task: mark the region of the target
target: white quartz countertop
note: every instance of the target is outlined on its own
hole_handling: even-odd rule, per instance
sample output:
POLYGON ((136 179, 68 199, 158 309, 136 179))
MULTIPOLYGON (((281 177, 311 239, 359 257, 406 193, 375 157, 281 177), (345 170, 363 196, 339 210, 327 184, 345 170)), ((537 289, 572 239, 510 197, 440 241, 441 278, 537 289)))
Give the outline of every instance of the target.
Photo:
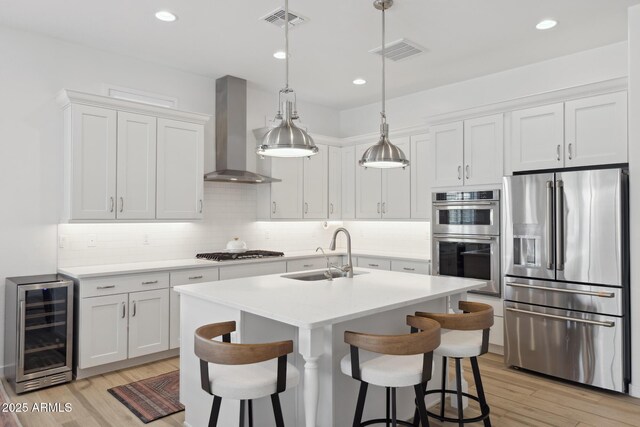
MULTIPOLYGON (((57 272, 77 279, 124 274, 128 274, 198 268, 221 267, 233 265, 283 261, 314 257, 323 255, 312 251, 291 251, 285 253, 284 257, 276 257, 221 261, 213 261, 197 259, 183 259, 129 263, 68 267, 59 267, 57 272)), ((384 258, 393 258, 424 262, 429 261, 427 255, 413 254, 404 254, 392 252, 376 251, 366 251, 358 252, 354 251, 352 256, 366 256, 384 258)), ((346 251, 341 249, 331 251, 325 248, 327 256, 339 256, 346 255, 346 251)))
POLYGON ((355 273, 363 272, 353 278, 337 278, 332 281, 304 281, 283 277, 283 274, 268 275, 179 286, 173 288, 182 294, 202 299, 302 328, 311 329, 377 313, 412 305, 482 287, 486 282, 476 280, 356 268, 355 273))

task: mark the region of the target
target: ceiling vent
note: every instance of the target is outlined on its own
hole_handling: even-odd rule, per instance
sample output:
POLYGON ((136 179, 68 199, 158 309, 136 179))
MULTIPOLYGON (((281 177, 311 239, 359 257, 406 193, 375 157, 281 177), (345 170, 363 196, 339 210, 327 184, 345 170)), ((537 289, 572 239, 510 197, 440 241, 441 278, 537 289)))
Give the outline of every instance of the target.
MULTIPOLYGON (((385 57, 390 60, 398 62, 425 52, 427 50, 416 44, 406 39, 399 39, 399 40, 386 44, 385 51, 385 57)), ((382 46, 378 47, 368 52, 379 55, 382 55, 382 46)))
MULTIPOLYGON (((282 7, 275 10, 260 18, 262 20, 275 25, 280 28, 284 28, 285 22, 285 11, 282 7)), ((289 10, 289 27, 290 29, 298 26, 308 21, 309 19, 289 10)))

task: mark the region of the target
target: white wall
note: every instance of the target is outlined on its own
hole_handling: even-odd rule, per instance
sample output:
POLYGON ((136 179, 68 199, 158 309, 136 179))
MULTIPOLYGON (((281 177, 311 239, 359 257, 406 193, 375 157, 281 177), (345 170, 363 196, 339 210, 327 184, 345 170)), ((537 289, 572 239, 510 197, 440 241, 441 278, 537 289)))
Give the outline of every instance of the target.
MULTIPOLYGON (((626 76, 627 72, 627 42, 622 42, 513 69, 400 97, 387 100, 387 115, 391 130, 424 124, 426 118, 434 115, 462 110, 570 87, 626 76)), ((376 103, 340 112, 340 135, 344 137, 378 132, 380 103, 376 103)), ((393 78, 392 72, 388 72, 388 78, 393 78)))

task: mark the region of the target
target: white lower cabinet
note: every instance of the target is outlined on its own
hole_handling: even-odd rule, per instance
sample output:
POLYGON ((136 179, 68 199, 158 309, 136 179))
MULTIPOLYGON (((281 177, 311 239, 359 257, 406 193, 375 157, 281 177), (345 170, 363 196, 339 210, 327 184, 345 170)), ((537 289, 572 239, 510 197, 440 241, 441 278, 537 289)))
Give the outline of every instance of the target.
POLYGON ((169 302, 169 349, 180 348, 180 294, 172 288, 170 289, 169 302))
POLYGON ((227 267, 220 267, 220 280, 224 280, 247 277, 272 274, 283 273, 287 272, 287 263, 284 261, 277 261, 275 262, 267 262, 252 264, 227 266, 227 267))
POLYGON ((504 328, 503 317, 504 311, 503 304, 503 300, 499 298, 469 293, 467 296, 467 301, 476 302, 487 304, 492 306, 494 310, 494 324, 490 330, 490 334, 489 343, 499 347, 504 347, 504 328))
POLYGON ((430 274, 430 263, 427 261, 415 261, 395 260, 395 259, 391 261, 391 271, 403 272, 410 273, 428 275, 430 274))
POLYGON ((80 303, 79 330, 79 353, 78 367, 83 369, 127 359, 127 325, 128 321, 127 314, 128 294, 118 294, 82 299, 80 303))
POLYGON ((387 259, 374 258, 368 257, 358 256, 356 264, 358 267, 362 267, 366 268, 384 270, 391 270, 391 261, 387 259))
POLYGON ((128 354, 129 358, 142 356, 170 349, 169 348, 169 325, 167 321, 169 318, 169 289, 154 290, 139 292, 129 294, 129 347, 128 354))

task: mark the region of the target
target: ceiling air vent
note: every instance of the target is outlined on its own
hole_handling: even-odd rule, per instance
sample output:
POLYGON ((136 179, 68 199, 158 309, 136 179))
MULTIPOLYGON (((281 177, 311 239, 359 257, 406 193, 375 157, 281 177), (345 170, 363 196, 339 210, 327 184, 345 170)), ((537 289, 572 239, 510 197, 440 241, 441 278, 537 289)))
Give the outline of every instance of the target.
MULTIPOLYGON (((386 58, 393 61, 400 61, 427 51, 417 44, 406 39, 399 39, 399 40, 386 44, 385 53, 386 58)), ((380 55, 382 54, 382 47, 380 46, 368 52, 375 54, 380 55)))
MULTIPOLYGON (((283 8, 278 8, 259 19, 275 25, 280 28, 284 28, 285 22, 285 12, 283 8)), ((289 27, 292 28, 296 27, 308 21, 309 19, 289 10, 289 27)))

